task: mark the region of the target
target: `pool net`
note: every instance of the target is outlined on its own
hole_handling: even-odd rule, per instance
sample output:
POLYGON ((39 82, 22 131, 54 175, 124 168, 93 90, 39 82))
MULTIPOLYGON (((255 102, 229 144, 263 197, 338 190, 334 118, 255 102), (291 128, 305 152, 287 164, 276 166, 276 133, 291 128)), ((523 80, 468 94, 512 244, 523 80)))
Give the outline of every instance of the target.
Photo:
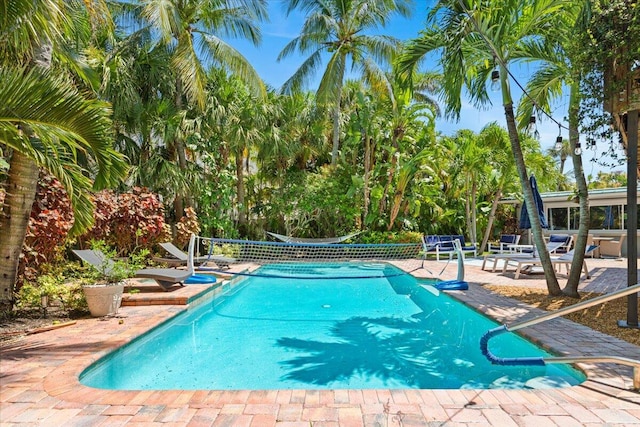
POLYGON ((194 259, 200 263, 199 269, 231 273, 233 274, 278 277, 315 278, 321 270, 323 276, 356 278, 377 277, 409 273, 422 267, 424 255, 422 243, 392 244, 327 244, 240 240, 198 237, 196 241, 194 259))

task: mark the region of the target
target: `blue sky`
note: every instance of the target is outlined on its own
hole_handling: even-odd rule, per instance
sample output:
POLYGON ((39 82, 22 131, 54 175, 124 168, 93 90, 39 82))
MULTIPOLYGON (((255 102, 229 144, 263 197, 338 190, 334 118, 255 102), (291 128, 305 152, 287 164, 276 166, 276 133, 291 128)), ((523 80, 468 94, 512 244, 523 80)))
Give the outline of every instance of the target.
MULTIPOLYGON (((293 74, 306 57, 293 55, 278 63, 277 57, 285 45, 299 34, 304 19, 302 15, 295 13, 286 17, 280 0, 269 0, 268 4, 270 21, 261 25, 263 39, 261 45, 257 48, 246 42, 237 40, 228 41, 245 56, 268 85, 278 89, 293 74)), ((483 110, 478 110, 469 103, 467 99, 463 99, 463 105, 460 120, 456 122, 439 119, 436 124, 437 131, 449 136, 460 129, 470 129, 478 133, 487 123, 495 121, 500 125, 506 127, 503 110, 498 93, 492 93, 493 105, 483 110)), ((406 40, 416 37, 423 27, 431 0, 414 0, 414 9, 411 19, 395 16, 384 29, 380 29, 378 33, 391 35, 401 40, 406 40)), ((558 134, 558 125, 544 118, 540 122, 538 128, 540 135, 541 146, 545 150, 552 147, 558 134)), ((595 164, 590 160, 595 156, 600 156, 605 149, 604 145, 595 151, 584 149, 583 160, 586 174, 595 176, 598 171, 626 170, 625 165, 612 169, 595 164)), ((555 120, 562 121, 567 114, 567 95, 555 104, 553 114, 555 120)), ((524 85, 533 69, 524 66, 512 71, 520 83, 524 85)), ((315 90, 321 73, 320 69, 314 83, 306 89, 315 90)), ((520 94, 514 89, 516 85, 512 84, 513 95, 516 101, 520 94)), ((570 161, 565 169, 571 169, 570 161)), ((568 137, 565 129, 562 136, 568 137)))

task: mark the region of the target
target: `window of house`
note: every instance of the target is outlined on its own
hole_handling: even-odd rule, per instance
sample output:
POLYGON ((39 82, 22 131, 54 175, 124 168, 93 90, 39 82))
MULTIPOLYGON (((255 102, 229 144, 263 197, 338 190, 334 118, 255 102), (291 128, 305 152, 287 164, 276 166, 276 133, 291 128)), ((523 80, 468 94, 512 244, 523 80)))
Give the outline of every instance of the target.
POLYGON ((621 210, 622 206, 618 205, 610 205, 606 206, 595 206, 590 208, 590 229, 613 230, 618 230, 622 228, 622 222, 621 210))
POLYGON ((568 212, 567 208, 551 208, 549 216, 550 217, 549 226, 551 230, 568 230, 569 226, 568 216, 568 212))
MULTIPOLYGON (((621 229, 625 229, 627 228, 627 224, 626 224, 628 216, 627 207, 628 206, 624 206, 624 221, 620 226, 621 229)), ((640 215, 638 215, 637 222, 637 229, 640 230, 640 215)), ((620 221, 622 220, 621 218, 620 221)))

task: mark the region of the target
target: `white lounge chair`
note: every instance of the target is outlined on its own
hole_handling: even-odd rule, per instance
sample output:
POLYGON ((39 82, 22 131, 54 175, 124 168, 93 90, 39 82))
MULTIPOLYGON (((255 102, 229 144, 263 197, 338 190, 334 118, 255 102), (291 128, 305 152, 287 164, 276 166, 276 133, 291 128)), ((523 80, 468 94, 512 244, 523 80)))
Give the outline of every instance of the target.
MULTIPOLYGON (((503 260, 504 262, 502 272, 506 272, 508 264, 507 260, 512 259, 521 259, 526 260, 535 259, 535 251, 532 249, 531 249, 516 253, 512 252, 498 253, 493 253, 485 254, 483 258, 483 263, 480 269, 484 270, 488 261, 493 261, 491 272, 495 272, 496 270, 498 261, 503 260)), ((550 254, 555 253, 556 250, 567 244, 564 242, 549 242, 546 244, 547 250, 550 254)))
MULTIPOLYGON (((541 266, 542 263, 539 257, 523 258, 517 257, 519 258, 509 258, 505 261, 505 265, 511 263, 516 265, 516 269, 514 279, 518 279, 523 271, 531 270, 535 266, 541 266)), ((551 259, 551 264, 560 271, 564 265, 568 274, 572 264, 574 256, 574 251, 572 250, 559 257, 551 259)), ((598 247, 595 245, 590 245, 585 252, 585 256, 588 256, 598 247)), ((583 262, 583 270, 585 274, 585 278, 589 278, 589 272, 585 259, 583 262)))
POLYGON ((488 247, 488 251, 494 253, 514 253, 515 251, 511 246, 518 244, 521 236, 517 234, 501 234, 499 242, 489 242, 488 247))

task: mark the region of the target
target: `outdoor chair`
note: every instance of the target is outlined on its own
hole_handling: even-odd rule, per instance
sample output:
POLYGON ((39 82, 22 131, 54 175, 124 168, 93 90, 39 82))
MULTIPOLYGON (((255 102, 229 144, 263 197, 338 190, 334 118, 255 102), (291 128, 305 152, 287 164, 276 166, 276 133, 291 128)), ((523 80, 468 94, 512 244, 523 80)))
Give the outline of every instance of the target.
MULTIPOLYGON (((507 258, 505 262, 505 269, 507 264, 511 263, 516 265, 516 269, 514 279, 519 279, 521 272, 529 272, 536 266, 542 266, 541 258, 535 257, 526 258, 522 257, 512 258, 507 258)), ((551 263, 560 273, 563 266, 566 267, 567 275, 569 272, 573 261, 574 251, 572 250, 558 257, 551 259, 551 263)), ((595 245, 589 245, 585 251, 585 257, 589 255, 599 247, 595 245)), ((589 278, 589 272, 585 259, 583 262, 583 270, 586 278, 589 278)))
MULTIPOLYGON (((139 278, 149 278, 154 280, 163 290, 168 291, 173 285, 178 284, 182 285, 185 280, 192 276, 192 271, 169 268, 146 268, 135 271, 134 277, 139 278)), ((110 259, 107 259, 104 253, 98 250, 73 250, 73 252, 79 259, 95 268, 100 269, 106 264, 107 269, 112 262, 110 259)))
MULTIPOLYGON (((170 254, 172 258, 154 258, 155 261, 164 262, 170 265, 186 265, 188 260, 188 254, 183 251, 173 244, 173 243, 167 242, 158 244, 170 254)), ((228 269, 230 264, 234 263, 235 259, 217 255, 210 254, 203 256, 194 257, 194 263, 199 265, 208 263, 209 262, 213 262, 222 269, 228 269)))
MULTIPOLYGON (((194 274, 193 254, 195 243, 195 236, 192 234, 189 244, 189 250, 187 258, 187 269, 163 268, 146 268, 135 271, 133 278, 149 278, 154 280, 163 290, 168 291, 176 284, 183 286, 185 283, 189 283, 189 279, 195 279, 199 283, 204 282, 201 276, 194 274)), ((80 259, 90 265, 99 270, 105 267, 108 269, 113 265, 113 261, 107 258, 104 253, 98 250, 73 250, 73 253, 80 259)), ((215 282, 215 278, 205 281, 208 283, 215 282)))
POLYGON ((488 251, 494 253, 512 253, 516 251, 512 248, 509 246, 517 245, 521 237, 520 235, 516 234, 501 234, 499 242, 489 242, 488 247, 488 251))
POLYGON ((599 251, 601 257, 611 257, 620 258, 622 255, 622 249, 623 243, 626 237, 626 234, 622 234, 618 240, 613 240, 609 241, 601 240, 600 245, 599 251))
MULTIPOLYGON (((573 240, 573 236, 568 234, 551 234, 548 239, 548 243, 560 243, 555 249, 552 253, 565 253, 570 252, 573 240)), ((549 251, 551 254, 552 252, 550 249, 549 251)))
POLYGON ((446 252, 451 260, 455 251, 454 241, 457 240, 460 242, 462 253, 471 253, 475 256, 477 256, 477 248, 473 245, 466 245, 463 235, 426 235, 422 237, 424 250, 427 254, 432 253, 436 253, 436 260, 440 261, 440 255, 446 252))
MULTIPOLYGON (((489 253, 484 255, 481 269, 484 270, 488 261, 493 261, 491 272, 495 272, 496 270, 498 261, 503 260, 504 262, 502 271, 505 272, 508 265, 508 259, 516 259, 529 260, 538 258, 535 249, 531 248, 532 249, 523 249, 519 252, 489 253)), ((561 241, 547 242, 546 245, 547 251, 551 254, 555 253, 557 249, 566 244, 566 239, 561 241)))

